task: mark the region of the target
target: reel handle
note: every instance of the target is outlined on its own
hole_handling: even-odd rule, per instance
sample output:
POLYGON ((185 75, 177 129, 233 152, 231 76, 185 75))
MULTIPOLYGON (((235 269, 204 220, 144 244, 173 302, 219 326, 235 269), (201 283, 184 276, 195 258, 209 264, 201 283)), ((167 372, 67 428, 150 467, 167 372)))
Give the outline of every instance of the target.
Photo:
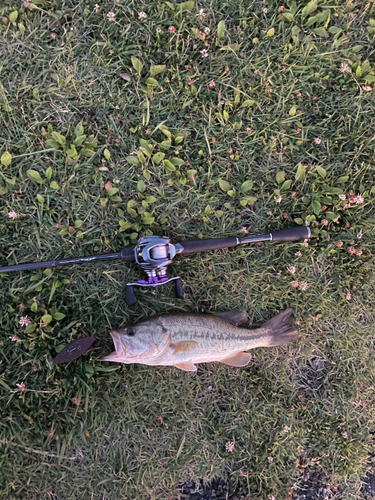
POLYGON ((130 307, 134 306, 138 302, 134 292, 134 286, 154 287, 174 280, 174 289, 176 298, 181 299, 184 297, 184 294, 181 283, 181 279, 178 277, 174 278, 170 278, 169 281, 166 277, 163 281, 151 283, 144 282, 132 283, 128 283, 126 287, 124 300, 127 306, 130 307))

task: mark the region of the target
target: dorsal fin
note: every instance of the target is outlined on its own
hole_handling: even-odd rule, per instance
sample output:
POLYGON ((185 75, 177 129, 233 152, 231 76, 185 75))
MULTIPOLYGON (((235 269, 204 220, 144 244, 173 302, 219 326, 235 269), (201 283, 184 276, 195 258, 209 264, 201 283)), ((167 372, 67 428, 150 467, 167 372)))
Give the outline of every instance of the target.
POLYGON ((247 321, 247 315, 246 311, 232 310, 230 311, 223 312, 217 313, 213 313, 214 315, 222 318, 228 321, 237 326, 247 321))

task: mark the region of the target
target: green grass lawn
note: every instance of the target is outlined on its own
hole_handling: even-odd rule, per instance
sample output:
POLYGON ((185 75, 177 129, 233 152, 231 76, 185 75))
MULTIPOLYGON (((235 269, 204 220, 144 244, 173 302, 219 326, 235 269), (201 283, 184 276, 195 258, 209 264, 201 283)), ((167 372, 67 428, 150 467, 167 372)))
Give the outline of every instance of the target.
POLYGON ((307 243, 263 244, 176 258, 169 275, 181 275, 186 299, 175 299, 171 285, 152 290, 137 290, 138 304, 130 311, 123 302, 125 283, 142 278, 142 270, 117 262, 0 275, 0 486, 2 499, 165 499, 190 498, 189 485, 221 478, 227 486, 227 498, 277 500, 299 498, 307 479, 325 489, 322 498, 364 499, 363 480, 371 465, 375 405, 374 384, 374 184, 375 110, 374 3, 356 1, 285 1, 214 0, 205 3, 125 0, 89 2, 38 0, 23 2, 0 1, 0 158, 0 265, 118 251, 144 235, 166 235, 174 240, 256 234, 308 223, 315 237, 307 243), (161 312, 209 312, 246 308, 249 316, 247 327, 256 326, 291 306, 301 339, 292 345, 255 351, 251 364, 242 370, 217 364, 201 364, 196 375, 170 368, 102 363, 99 358, 113 349, 109 331, 161 312), (57 352, 84 333, 99 338, 99 348, 67 365, 50 364, 57 352), (31 322, 26 326, 19 323, 26 315, 31 322))

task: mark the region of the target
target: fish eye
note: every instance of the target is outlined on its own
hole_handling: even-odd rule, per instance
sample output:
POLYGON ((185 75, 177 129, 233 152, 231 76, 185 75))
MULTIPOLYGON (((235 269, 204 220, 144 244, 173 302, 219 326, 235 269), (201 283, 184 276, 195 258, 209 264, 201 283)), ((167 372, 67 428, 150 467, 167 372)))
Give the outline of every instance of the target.
POLYGON ((131 337, 135 335, 135 331, 131 328, 129 328, 127 332, 127 335, 131 337))

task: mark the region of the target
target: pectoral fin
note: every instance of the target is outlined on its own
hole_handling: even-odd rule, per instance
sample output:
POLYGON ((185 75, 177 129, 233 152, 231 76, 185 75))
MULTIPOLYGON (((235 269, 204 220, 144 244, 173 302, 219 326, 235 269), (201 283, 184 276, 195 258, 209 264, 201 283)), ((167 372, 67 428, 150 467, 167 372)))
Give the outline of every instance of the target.
POLYGON ((239 352, 233 356, 220 360, 221 363, 231 366, 240 367, 246 366, 250 361, 252 357, 253 356, 249 353, 239 352))
POLYGON ((246 311, 233 310, 219 313, 214 313, 214 315, 222 318, 232 323, 237 326, 247 321, 247 315, 246 311))
POLYGON ((173 343, 169 346, 173 349, 173 354, 176 354, 185 352, 189 352, 194 350, 198 344, 198 342, 196 341, 179 341, 181 342, 173 343))
POLYGON ((193 363, 189 362, 184 362, 186 363, 182 363, 174 365, 176 367, 184 371, 189 371, 196 372, 197 370, 197 368, 193 363))

